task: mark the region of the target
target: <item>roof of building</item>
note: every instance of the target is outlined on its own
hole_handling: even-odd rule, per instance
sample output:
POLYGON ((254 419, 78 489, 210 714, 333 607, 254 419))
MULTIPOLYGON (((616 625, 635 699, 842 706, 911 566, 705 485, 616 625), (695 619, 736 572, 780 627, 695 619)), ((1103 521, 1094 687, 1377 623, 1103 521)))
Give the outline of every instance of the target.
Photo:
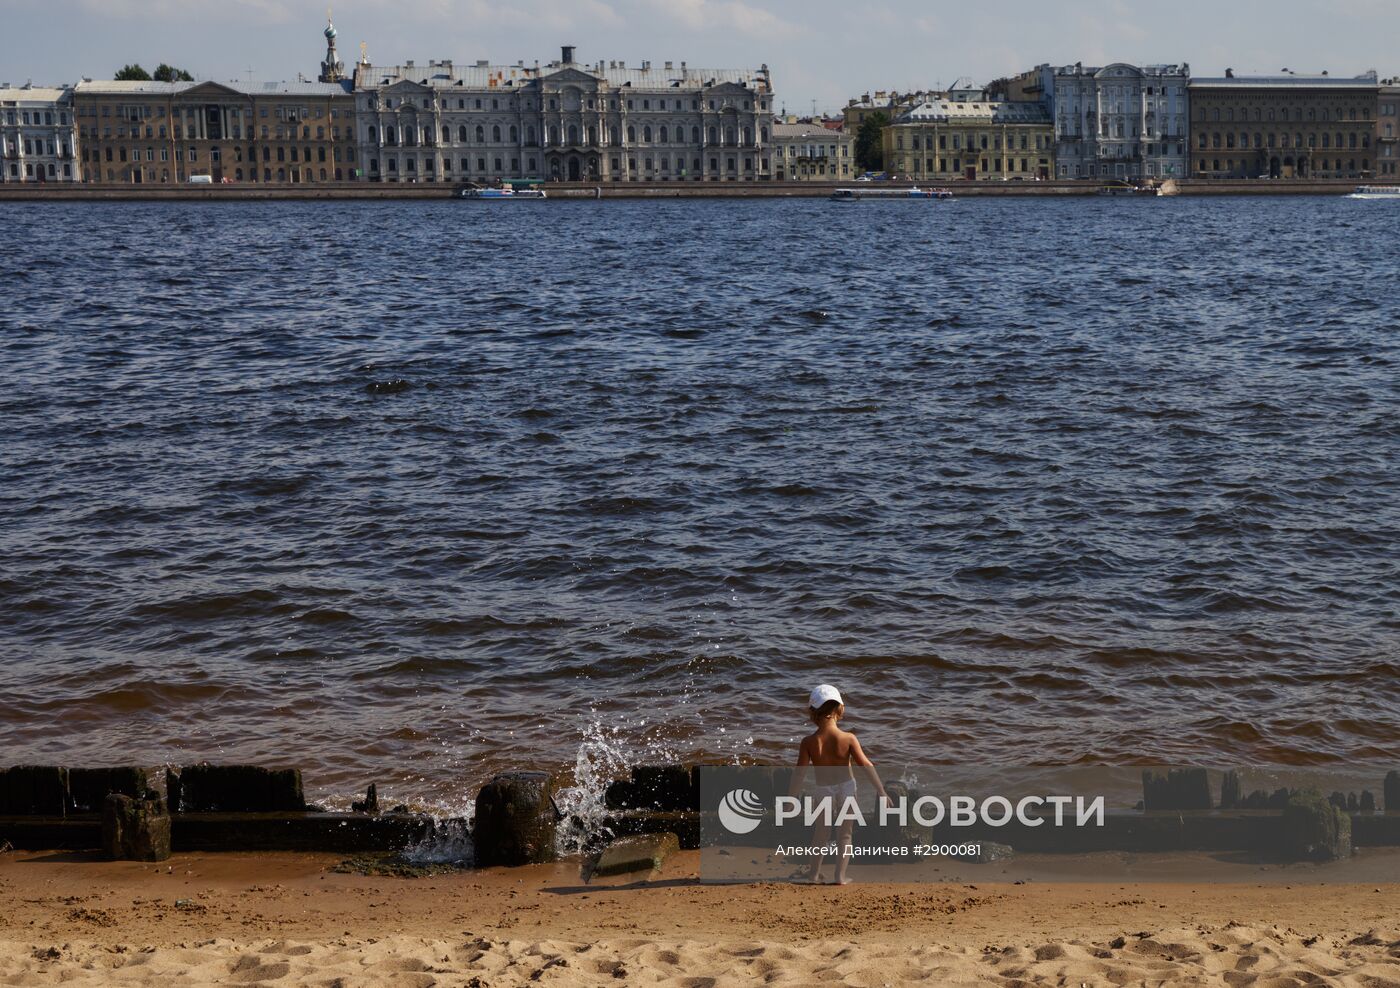
POLYGON ((1056 76, 1074 76, 1093 77, 1112 69, 1127 69, 1142 75, 1189 75, 1189 67, 1188 63, 1139 65, 1123 62, 1119 62, 1101 66, 1086 66, 1081 63, 1053 67, 1045 66, 1041 68, 1050 68, 1056 76))
POLYGON ((852 139, 852 135, 828 128, 820 123, 799 123, 795 124, 781 123, 774 123, 773 128, 773 135, 775 139, 796 139, 813 138, 825 140, 833 140, 852 139))
POLYGON ((1375 89, 1379 84, 1376 72, 1370 72, 1358 76, 1350 77, 1324 75, 1310 75, 1289 73, 1274 75, 1212 77, 1201 77, 1192 79, 1189 85, 1193 88, 1300 88, 1375 89))
POLYGON ((758 89, 760 83, 767 87, 768 77, 765 70, 709 69, 670 65, 657 68, 647 63, 642 67, 628 67, 618 62, 589 64, 552 62, 545 65, 493 65, 487 64, 457 65, 450 61, 431 61, 426 65, 357 65, 357 77, 369 86, 381 86, 409 80, 432 88, 503 89, 514 88, 559 72, 571 70, 597 78, 612 88, 661 91, 670 89, 711 87, 727 83, 758 89))
POLYGON ((117 95, 127 94, 147 96, 173 96, 204 85, 213 84, 246 95, 284 95, 310 97, 345 95, 351 92, 353 84, 348 81, 336 83, 293 81, 248 82, 211 80, 171 82, 108 80, 84 80, 75 87, 75 91, 84 94, 117 95))
POLYGON ((925 102, 897 118, 897 123, 948 122, 983 122, 997 124, 1051 124, 1052 120, 1046 107, 1041 102, 1013 101, 963 101, 948 99, 939 99, 925 102))
POLYGON ((65 88, 25 86, 23 87, 6 87, 0 88, 0 100, 12 101, 57 102, 66 98, 71 90, 65 88))

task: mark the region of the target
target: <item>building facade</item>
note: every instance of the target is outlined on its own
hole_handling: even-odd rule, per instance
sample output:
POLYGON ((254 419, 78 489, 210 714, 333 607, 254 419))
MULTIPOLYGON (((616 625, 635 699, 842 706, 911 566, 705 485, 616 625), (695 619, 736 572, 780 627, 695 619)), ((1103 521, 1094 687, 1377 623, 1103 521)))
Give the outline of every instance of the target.
POLYGON ((13 88, 0 87, 0 182, 45 183, 79 181, 80 168, 75 151, 71 89, 23 87, 13 88))
POLYGON ((305 184, 355 180, 354 100, 348 83, 263 83, 83 81, 74 89, 74 109, 85 182, 140 184, 179 184, 204 175, 215 183, 238 182, 305 184))
POLYGON ((916 180, 1044 180, 1054 174, 1055 131, 1049 112, 1042 103, 995 100, 968 100, 948 98, 931 100, 903 114, 883 132, 886 171, 916 180))
POLYGON ((850 99, 842 111, 843 128, 847 133, 857 134, 867 119, 875 113, 881 113, 891 122, 899 116, 929 100, 938 98, 941 94, 932 90, 922 90, 906 93, 887 91, 868 92, 857 98, 850 99))
POLYGON ((467 68, 446 61, 386 67, 360 63, 354 71, 362 172, 370 181, 488 183, 509 179, 576 181, 751 181, 772 179, 773 96, 767 66, 754 71, 695 69, 685 63, 628 67, 619 62, 578 64, 572 47, 563 48, 561 60, 544 65, 493 66, 483 61, 467 68))
POLYGON ((1040 66, 1038 83, 1030 73, 1011 80, 1011 92, 1038 94, 1054 115, 1056 172, 1058 178, 1143 180, 1187 176, 1189 160, 1189 65, 1136 66, 1120 62, 1101 67, 1088 67, 1078 64, 1060 67, 1040 66))
POLYGON ((773 162, 774 176, 777 181, 805 181, 826 182, 847 180, 855 176, 854 149, 854 135, 843 130, 830 129, 819 123, 775 123, 773 130, 773 162))
POLYGON ((1376 154, 1375 140, 1380 87, 1375 73, 1350 78, 1321 75, 1236 76, 1229 71, 1224 78, 1200 78, 1191 82, 1191 175, 1198 178, 1363 178, 1374 174, 1376 154))
POLYGON ((1400 178, 1400 80, 1390 78, 1379 88, 1376 135, 1377 172, 1380 176, 1391 179, 1400 178))

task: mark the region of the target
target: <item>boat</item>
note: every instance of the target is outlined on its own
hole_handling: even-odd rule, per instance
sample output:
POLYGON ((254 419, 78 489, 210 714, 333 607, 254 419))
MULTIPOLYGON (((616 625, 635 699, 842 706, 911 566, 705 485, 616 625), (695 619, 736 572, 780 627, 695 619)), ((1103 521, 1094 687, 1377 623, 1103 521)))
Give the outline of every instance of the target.
POLYGON ((1347 197, 1353 199, 1400 199, 1400 186, 1364 186, 1356 186, 1356 190, 1347 197))
POLYGON ((496 200, 543 200, 548 198, 545 190, 538 188, 515 188, 507 186, 505 187, 469 187, 460 191, 459 197, 465 199, 496 200))
POLYGON ((833 201, 887 200, 915 199, 938 200, 953 200, 953 194, 950 190, 942 188, 923 189, 918 187, 904 188, 890 188, 870 187, 868 188, 844 188, 835 190, 829 198, 833 201))

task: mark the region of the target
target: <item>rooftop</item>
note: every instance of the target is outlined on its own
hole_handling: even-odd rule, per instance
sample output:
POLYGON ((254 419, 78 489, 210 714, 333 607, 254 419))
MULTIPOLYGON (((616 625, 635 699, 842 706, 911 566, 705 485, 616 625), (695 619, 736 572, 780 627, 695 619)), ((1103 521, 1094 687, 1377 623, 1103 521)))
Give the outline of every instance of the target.
POLYGON ((100 80, 84 80, 75 87, 75 92, 86 94, 118 95, 125 94, 149 96, 175 96, 198 87, 212 84, 246 95, 283 95, 309 97, 345 95, 351 92, 351 82, 336 83, 271 81, 266 82, 224 81, 212 80, 171 82, 100 80))
POLYGON ((1320 87, 1340 89, 1375 89, 1379 84, 1375 71, 1352 77, 1334 76, 1323 74, 1311 75, 1288 73, 1273 75, 1209 77, 1193 78, 1190 83, 1191 88, 1316 88, 1320 87))
POLYGON ((796 139, 811 138, 829 140, 840 140, 850 137, 845 132, 831 129, 826 127, 820 123, 799 123, 795 124, 781 123, 774 123, 773 128, 773 135, 775 139, 783 138, 796 139))
POLYGON ((984 122, 996 124, 1051 124, 1051 118, 1045 106, 1038 102, 1004 101, 963 101, 948 99, 940 99, 923 103, 897 118, 897 123, 942 122, 984 122))
POLYGON ((6 102, 19 101, 50 102, 57 102, 65 98, 70 91, 64 88, 27 86, 21 87, 0 87, 0 99, 6 102))
POLYGON ((402 65, 359 65, 356 76, 367 86, 382 86, 407 81, 434 88, 457 88, 481 90, 515 88, 562 71, 572 70, 597 78, 611 88, 659 91, 681 88, 704 88, 728 83, 756 89, 769 84, 766 70, 692 68, 683 63, 666 63, 659 68, 646 61, 641 67, 629 67, 620 62, 568 63, 493 65, 483 62, 459 66, 446 59, 421 65, 410 62, 402 65))

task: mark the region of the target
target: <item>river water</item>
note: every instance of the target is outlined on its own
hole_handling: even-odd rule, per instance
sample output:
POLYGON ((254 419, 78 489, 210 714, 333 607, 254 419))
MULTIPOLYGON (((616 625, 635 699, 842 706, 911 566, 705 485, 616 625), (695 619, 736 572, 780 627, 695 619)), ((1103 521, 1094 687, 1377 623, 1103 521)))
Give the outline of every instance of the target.
POLYGON ((811 685, 829 680, 846 693, 848 723, 877 761, 1087 764, 1151 761, 1310 765, 1400 762, 1400 385, 1395 203, 1316 198, 833 203, 805 201, 507 203, 1 204, 0 392, 0 762, 254 760, 302 765, 311 792, 336 804, 375 780, 388 797, 453 807, 498 767, 611 766, 640 757, 790 758, 811 685))

